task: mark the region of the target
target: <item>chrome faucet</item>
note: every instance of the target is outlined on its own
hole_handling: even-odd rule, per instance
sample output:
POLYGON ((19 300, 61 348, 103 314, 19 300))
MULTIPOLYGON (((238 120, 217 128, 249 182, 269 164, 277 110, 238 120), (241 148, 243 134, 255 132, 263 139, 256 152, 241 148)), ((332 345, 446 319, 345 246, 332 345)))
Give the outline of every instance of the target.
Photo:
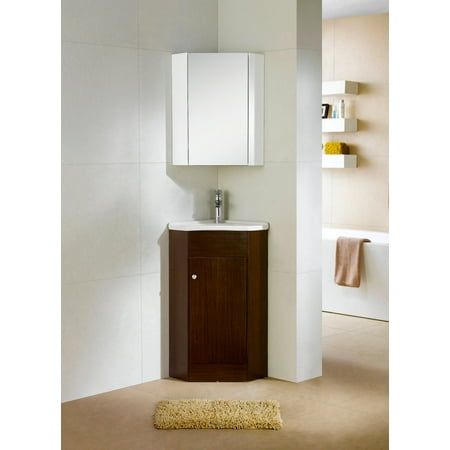
POLYGON ((223 191, 221 190, 216 190, 215 193, 215 222, 217 223, 221 223, 224 221, 223 214, 223 191))

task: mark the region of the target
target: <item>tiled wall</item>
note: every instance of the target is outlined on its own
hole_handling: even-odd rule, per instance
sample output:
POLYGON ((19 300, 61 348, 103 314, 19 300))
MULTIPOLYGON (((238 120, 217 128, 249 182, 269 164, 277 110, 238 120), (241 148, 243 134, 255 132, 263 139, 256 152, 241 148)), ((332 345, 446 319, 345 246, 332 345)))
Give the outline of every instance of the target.
POLYGON ((265 220, 270 222, 269 245, 269 376, 295 381, 321 375, 320 327, 321 296, 320 259, 320 217, 320 118, 321 2, 314 0, 245 0, 219 0, 219 51, 249 51, 265 53, 265 167, 219 167, 219 185, 228 195, 228 216, 233 219, 265 220))
MULTIPOLYGON (((388 192, 389 134, 388 123, 389 119, 388 66, 388 14, 353 17, 323 21, 323 81, 345 79, 361 82, 359 95, 346 98, 347 107, 359 120, 359 130, 355 133, 324 134, 324 140, 340 140, 350 144, 350 152, 358 154, 358 168, 342 170, 323 170, 323 222, 325 226, 388 231, 388 192)), ((329 104, 334 98, 327 98, 329 104)))
POLYGON ((65 401, 167 376, 167 222, 211 216, 211 191, 217 187, 217 168, 174 167, 166 164, 170 143, 170 53, 178 51, 217 51, 217 2, 207 0, 63 0, 62 134, 62 199, 63 203, 62 234, 63 307, 62 318, 62 397, 65 401))
POLYGON ((230 219, 270 220, 269 303, 269 375, 295 381, 320 375, 320 268, 317 264, 316 236, 320 229, 320 186, 317 156, 312 149, 317 148, 314 112, 320 101, 320 47, 320 0, 219 0, 154 0, 63 0, 63 195, 62 242, 63 293, 62 396, 65 401, 167 376, 168 363, 167 222, 212 216, 210 191, 219 185, 227 191, 230 219), (166 163, 170 149, 170 53, 180 51, 217 51, 219 42, 220 50, 265 52, 265 83, 265 167, 174 167, 166 163))

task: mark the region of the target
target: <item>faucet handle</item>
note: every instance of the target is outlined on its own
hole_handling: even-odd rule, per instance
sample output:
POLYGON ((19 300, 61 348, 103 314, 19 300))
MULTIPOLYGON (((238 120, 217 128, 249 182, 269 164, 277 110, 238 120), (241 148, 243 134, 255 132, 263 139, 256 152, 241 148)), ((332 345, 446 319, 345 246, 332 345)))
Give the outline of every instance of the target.
POLYGON ((216 223, 219 223, 223 222, 223 191, 219 189, 215 191, 215 219, 216 223))

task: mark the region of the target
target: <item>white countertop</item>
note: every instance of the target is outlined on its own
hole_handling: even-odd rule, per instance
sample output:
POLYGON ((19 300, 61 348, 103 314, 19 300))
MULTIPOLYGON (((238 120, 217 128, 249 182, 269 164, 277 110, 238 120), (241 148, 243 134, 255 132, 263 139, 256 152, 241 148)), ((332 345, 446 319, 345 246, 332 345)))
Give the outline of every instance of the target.
POLYGON ((260 231, 269 229, 269 224, 266 222, 235 221, 226 221, 222 223, 217 223, 213 220, 201 220, 197 221, 175 222, 168 224, 168 230, 187 231, 260 231))

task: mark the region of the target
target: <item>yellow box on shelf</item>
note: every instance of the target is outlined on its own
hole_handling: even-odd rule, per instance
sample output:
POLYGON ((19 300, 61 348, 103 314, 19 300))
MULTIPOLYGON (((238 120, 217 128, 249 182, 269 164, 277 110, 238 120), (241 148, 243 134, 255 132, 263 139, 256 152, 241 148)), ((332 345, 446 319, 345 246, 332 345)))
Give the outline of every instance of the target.
POLYGON ((331 141, 323 144, 323 149, 325 154, 329 155, 336 154, 349 154, 349 149, 348 145, 342 142, 340 142, 331 141))

